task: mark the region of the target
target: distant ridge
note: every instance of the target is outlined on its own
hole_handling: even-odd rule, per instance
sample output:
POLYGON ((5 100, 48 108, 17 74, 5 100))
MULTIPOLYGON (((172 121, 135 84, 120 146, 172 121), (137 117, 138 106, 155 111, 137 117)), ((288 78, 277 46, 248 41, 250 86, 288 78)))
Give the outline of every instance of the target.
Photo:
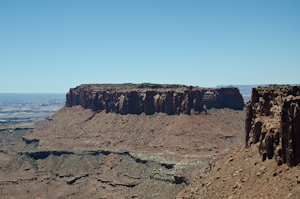
POLYGON ((0 104, 32 104, 43 103, 51 101, 65 101, 65 93, 0 93, 0 104))
POLYGON ((55 93, 0 93, 0 123, 11 122, 39 121, 51 115, 58 110, 64 106, 66 99, 65 94, 55 93))

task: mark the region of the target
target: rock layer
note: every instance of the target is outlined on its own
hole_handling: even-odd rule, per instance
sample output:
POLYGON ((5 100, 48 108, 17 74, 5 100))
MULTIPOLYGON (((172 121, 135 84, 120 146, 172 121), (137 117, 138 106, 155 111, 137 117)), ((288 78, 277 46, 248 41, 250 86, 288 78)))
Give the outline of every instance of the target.
POLYGON ((244 106, 243 98, 238 89, 239 88, 231 87, 225 87, 227 88, 209 89, 204 89, 201 91, 205 94, 203 94, 203 104, 205 104, 207 109, 208 108, 229 108, 238 110, 242 110, 244 106))
POLYGON ((253 88, 251 100, 247 106, 247 111, 245 123, 246 137, 246 146, 250 146, 258 142, 259 152, 262 155, 263 159, 275 157, 278 165, 286 163, 290 166, 297 165, 300 161, 300 86, 284 86, 270 85, 270 86, 259 88, 253 88))
POLYGON ((192 110, 200 113, 204 108, 204 104, 208 108, 214 107, 219 108, 226 107, 236 109, 242 109, 244 105, 242 97, 240 94, 238 89, 233 87, 213 89, 205 89, 198 87, 179 85, 138 84, 94 84, 92 85, 82 85, 71 89, 67 94, 66 106, 70 107, 80 105, 85 108, 95 110, 93 111, 104 110, 107 112, 112 112, 124 114, 139 114, 143 112, 146 114, 152 114, 156 112, 162 112, 170 115, 183 113, 188 115, 192 110))

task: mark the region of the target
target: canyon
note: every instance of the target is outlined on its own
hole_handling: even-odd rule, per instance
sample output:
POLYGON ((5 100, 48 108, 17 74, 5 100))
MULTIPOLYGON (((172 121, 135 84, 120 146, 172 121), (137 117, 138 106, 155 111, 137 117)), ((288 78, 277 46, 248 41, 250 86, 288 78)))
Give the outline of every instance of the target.
POLYGON ((243 100, 237 88, 229 87, 211 89, 179 85, 135 84, 94 84, 83 85, 70 89, 66 96, 66 105, 52 115, 39 122, 34 123, 6 124, 0 128, 1 134, 0 194, 2 198, 165 198, 297 198, 300 193, 299 146, 299 121, 300 86, 278 85, 271 85, 260 87, 253 87, 251 101, 244 107, 243 100))
POLYGON ((120 85, 84 85, 71 89, 67 96, 66 106, 42 121, 35 124, 34 128, 25 133, 17 128, 6 128, 2 131, 14 136, 19 132, 23 136, 17 136, 15 141, 5 140, 5 145, 1 154, 5 160, 1 164, 1 197, 34 198, 155 198, 173 198, 181 190, 192 182, 193 176, 210 171, 212 160, 233 150, 237 145, 242 143, 243 137, 240 129, 235 125, 229 126, 210 114, 210 110, 215 110, 213 114, 219 113, 219 107, 227 107, 222 110, 222 118, 227 113, 234 114, 243 112, 243 100, 237 88, 227 88, 209 89, 179 85, 133 84, 122 84, 120 85))

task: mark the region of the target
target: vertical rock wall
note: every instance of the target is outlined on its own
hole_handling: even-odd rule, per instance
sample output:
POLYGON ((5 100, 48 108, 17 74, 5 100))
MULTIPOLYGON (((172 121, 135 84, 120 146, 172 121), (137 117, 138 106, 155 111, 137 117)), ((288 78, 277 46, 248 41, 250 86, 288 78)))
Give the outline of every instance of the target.
POLYGON ((269 85, 271 86, 260 88, 253 88, 251 102, 248 103, 245 123, 246 137, 246 146, 250 146, 256 143, 259 143, 259 152, 262 156, 263 160, 274 157, 278 165, 286 163, 290 166, 297 165, 300 161, 300 86, 283 86, 279 87, 275 85, 269 85))
POLYGON ((213 108, 211 107, 218 108, 230 108, 239 110, 243 110, 244 104, 242 96, 239 91, 238 88, 232 87, 227 87, 227 88, 207 89, 203 89, 203 94, 204 92, 203 98, 203 102, 206 106, 208 108, 213 108))
POLYGON ((161 85, 141 84, 137 85, 133 84, 107 85, 103 85, 82 85, 72 89, 67 94, 66 106, 70 107, 72 106, 81 105, 82 107, 96 110, 104 110, 107 112, 114 112, 124 114, 139 114, 143 112, 147 114, 152 114, 156 112, 162 112, 170 115, 183 113, 188 115, 192 111, 199 112, 203 110, 205 105, 209 108, 213 107, 220 108, 227 107, 237 109, 242 109, 244 105, 242 97, 237 88, 229 87, 230 88, 206 89, 197 87, 178 85, 161 85))
POLYGON ((81 89, 72 89, 68 92, 67 97, 66 106, 72 107, 70 106, 80 105, 85 108, 89 108, 95 110, 104 110, 107 112, 114 112, 124 114, 130 113, 135 114, 139 114, 143 112, 147 114, 152 114, 156 112, 161 112, 169 114, 169 115, 183 113, 190 114, 191 109, 198 111, 202 111, 203 106, 202 99, 202 94, 201 90, 195 90, 192 88, 181 91, 177 91, 169 89, 162 91, 148 90, 144 91, 132 90, 124 92, 112 90, 113 91, 92 91, 81 89))

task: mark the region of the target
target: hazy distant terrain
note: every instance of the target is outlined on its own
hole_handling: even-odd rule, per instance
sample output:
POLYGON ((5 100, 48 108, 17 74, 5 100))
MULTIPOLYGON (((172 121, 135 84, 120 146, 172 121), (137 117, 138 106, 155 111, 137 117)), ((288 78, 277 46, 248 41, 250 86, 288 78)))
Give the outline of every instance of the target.
POLYGON ((40 94, 34 93, 35 94, 8 93, 0 93, 0 122, 16 122, 31 121, 35 121, 43 119, 46 117, 51 115, 58 110, 64 106, 65 102, 65 94, 46 94, 44 93, 40 94))

